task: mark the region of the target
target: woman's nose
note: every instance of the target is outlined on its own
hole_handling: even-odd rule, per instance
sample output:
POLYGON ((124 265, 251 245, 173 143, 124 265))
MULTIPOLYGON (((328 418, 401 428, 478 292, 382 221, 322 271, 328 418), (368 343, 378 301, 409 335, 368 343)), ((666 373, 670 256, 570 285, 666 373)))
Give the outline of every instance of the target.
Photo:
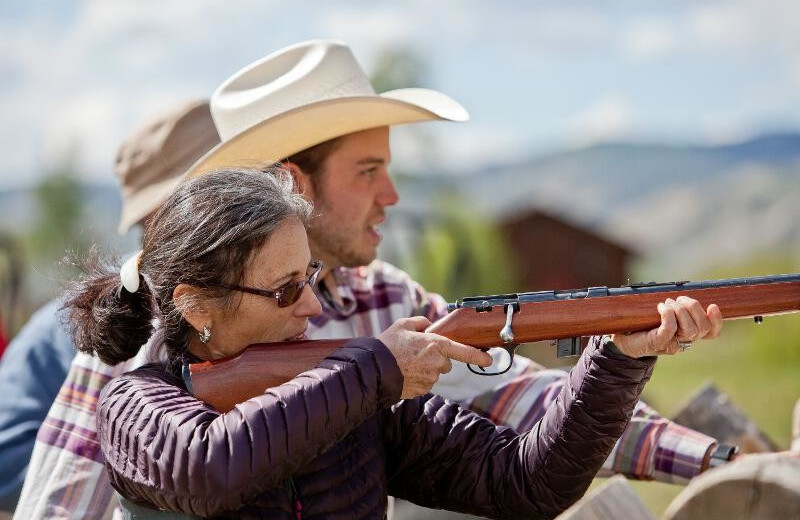
POLYGON ((320 314, 322 310, 321 305, 316 295, 309 285, 306 285, 302 290, 301 296, 295 307, 295 314, 301 317, 312 317, 320 314))

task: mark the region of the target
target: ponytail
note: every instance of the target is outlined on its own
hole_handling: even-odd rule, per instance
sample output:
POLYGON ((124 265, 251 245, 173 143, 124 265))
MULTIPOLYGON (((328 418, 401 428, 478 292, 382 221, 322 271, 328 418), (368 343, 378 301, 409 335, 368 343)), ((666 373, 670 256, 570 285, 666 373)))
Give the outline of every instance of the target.
POLYGON ((98 356, 105 364, 114 365, 134 357, 149 338, 153 331, 152 294, 148 283, 140 283, 138 290, 132 293, 123 287, 120 279, 119 268, 101 260, 96 250, 92 250, 82 265, 85 275, 67 291, 64 307, 68 312, 70 329, 77 349, 82 352, 98 356))

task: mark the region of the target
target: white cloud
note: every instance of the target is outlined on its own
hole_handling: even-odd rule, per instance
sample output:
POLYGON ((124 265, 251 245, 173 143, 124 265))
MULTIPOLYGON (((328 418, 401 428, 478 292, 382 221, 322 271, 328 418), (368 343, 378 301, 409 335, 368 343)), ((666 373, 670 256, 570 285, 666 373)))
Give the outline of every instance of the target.
POLYGON ((330 9, 320 13, 321 17, 317 25, 321 28, 323 34, 347 35, 346 41, 352 46, 363 44, 368 47, 379 47, 403 44, 412 39, 418 29, 418 25, 412 13, 399 11, 389 5, 367 10, 358 7, 330 9))
POLYGON ((800 56, 795 56, 793 62, 789 65, 790 71, 790 77, 793 83, 798 90, 800 90, 800 56))
MULTIPOLYGON (((349 42, 367 71, 381 47, 399 44, 414 47, 428 62, 435 87, 463 101, 475 115, 475 122, 430 133, 441 143, 438 158, 443 164, 461 166, 512 159, 512 154, 529 154, 520 143, 552 144, 567 133, 580 142, 626 137, 634 124, 631 103, 615 92, 621 84, 636 96, 636 127, 659 132, 651 115, 665 113, 663 103, 679 102, 631 62, 669 58, 670 74, 686 74, 684 99, 723 89, 730 96, 730 108, 715 106, 729 115, 709 116, 705 106, 686 114, 674 110, 668 122, 677 134, 705 126, 712 139, 726 140, 736 127, 754 129, 753 119, 766 110, 776 114, 795 112, 800 75, 800 32, 796 28, 800 3, 793 0, 736 0, 698 4, 689 2, 661 9, 659 18, 638 6, 622 10, 606 2, 578 7, 538 2, 487 3, 476 0, 411 0, 401 3, 373 3, 360 0, 332 3, 310 0, 300 7, 280 0, 82 0, 66 15, 30 6, 28 16, 0 18, 0 108, 5 123, 0 130, 0 156, 6 157, 0 173, 0 187, 27 181, 51 155, 80 142, 85 164, 99 176, 107 175, 118 143, 144 119, 182 99, 210 94, 217 85, 238 68, 285 45, 312 37, 337 37, 349 42), (744 64, 726 68, 726 84, 716 84, 711 76, 693 86, 698 70, 709 70, 730 55, 744 64), (779 60, 787 75, 767 81, 751 71, 768 60, 779 60), (578 101, 599 93, 611 91, 566 120, 562 115, 578 101), (778 80, 783 90, 767 101, 755 103, 778 80)), ((398 143, 397 160, 405 156, 398 143)))
MULTIPOLYGON (((0 153, 13 158, 0 173, 0 185, 33 182, 44 166, 77 147, 81 156, 78 163, 93 175, 108 181, 113 157, 120 142, 149 116, 183 99, 210 94, 214 86, 239 65, 233 55, 228 62, 217 58, 228 50, 222 42, 263 40, 262 33, 253 30, 254 19, 269 19, 275 3, 244 1, 224 5, 208 0, 186 2, 165 2, 121 0, 86 0, 66 20, 34 16, 29 23, 5 24, 0 31, 0 68, 7 80, 0 88, 0 108, 12 129, 1 131, 0 153)), ((260 45, 252 44, 252 58, 261 53, 260 45)))
POLYGON ((623 33, 621 39, 621 46, 624 53, 635 60, 642 61, 648 61, 660 58, 670 54, 676 49, 676 28, 670 20, 664 19, 652 19, 648 20, 638 20, 631 24, 623 33))
POLYGON ((549 5, 543 8, 524 10, 518 12, 504 13, 506 18, 499 26, 498 32, 507 32, 514 40, 524 42, 532 46, 531 51, 545 50, 558 53, 593 50, 599 45, 604 45, 613 33, 613 25, 608 14, 593 7, 572 5, 568 7, 561 6, 553 7, 549 5))
POLYGON ((753 46, 758 43, 757 27, 752 24, 753 20, 749 17, 746 4, 741 2, 728 4, 706 5, 695 8, 689 12, 689 22, 694 33, 701 43, 720 49, 752 50, 753 46))
POLYGON ((628 101, 618 94, 605 94, 588 107, 567 119, 566 127, 572 141, 578 144, 587 144, 601 141, 618 139, 626 136, 632 128, 633 118, 633 110, 628 101))
POLYGON ((523 136, 506 126, 473 122, 462 124, 441 122, 418 125, 402 126, 392 130, 392 145, 393 167, 400 171, 423 171, 434 169, 456 174, 471 172, 487 166, 507 162, 522 155, 527 155, 523 136))
MULTIPOLYGON (((693 33, 700 43, 727 52, 761 52, 776 51, 797 52, 800 48, 800 32, 796 23, 800 18, 800 3, 793 0, 737 0, 726 2, 717 2, 697 5, 693 5, 687 12, 686 18, 693 33)), ((782 56, 772 56, 778 59, 782 56)))

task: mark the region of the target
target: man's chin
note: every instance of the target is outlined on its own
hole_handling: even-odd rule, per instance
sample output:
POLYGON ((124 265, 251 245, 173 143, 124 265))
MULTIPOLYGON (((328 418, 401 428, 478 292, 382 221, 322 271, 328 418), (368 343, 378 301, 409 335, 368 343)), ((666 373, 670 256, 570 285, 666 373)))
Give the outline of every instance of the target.
POLYGON ((352 268, 368 265, 377 258, 377 248, 373 248, 372 250, 368 251, 351 252, 350 254, 344 255, 341 262, 341 266, 352 268))

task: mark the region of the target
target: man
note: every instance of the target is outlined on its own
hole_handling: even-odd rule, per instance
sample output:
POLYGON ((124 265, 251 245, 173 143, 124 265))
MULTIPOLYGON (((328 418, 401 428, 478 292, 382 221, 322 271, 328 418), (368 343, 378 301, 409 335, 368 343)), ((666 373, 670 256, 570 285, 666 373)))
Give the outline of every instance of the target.
MULTIPOLYGON (((323 282, 317 287, 324 313, 312 321, 308 334, 314 338, 376 335, 400 318, 423 315, 433 320, 446 312, 445 300, 424 290, 399 269, 374 260, 386 207, 397 203, 398 196, 389 174, 389 125, 429 120, 465 121, 468 116, 462 106, 443 94, 425 89, 402 89, 377 96, 348 48, 339 42, 315 41, 295 45, 262 59, 225 82, 213 95, 212 114, 222 142, 191 167, 192 176, 219 167, 258 167, 280 160, 297 180, 299 189, 313 201, 318 215, 308 231, 312 254, 326 263, 323 282)), ((443 395, 469 402, 490 404, 480 410, 517 427, 527 425, 557 393, 562 383, 562 373, 538 370, 530 361, 520 358, 506 379, 472 377, 459 365, 436 387, 443 395), (505 407, 491 406, 494 385, 498 391, 514 394, 505 407), (528 376, 514 381, 512 376, 528 376)), ((80 479, 69 480, 57 474, 34 494, 26 495, 28 482, 19 506, 31 518, 104 517, 110 509, 101 499, 110 497, 110 487, 97 460, 95 430, 87 415, 80 431, 93 447, 93 460, 80 479)), ((628 449, 638 441, 665 446, 670 431, 692 450, 676 450, 696 466, 673 473, 681 477, 695 474, 714 440, 660 419, 648 419, 646 433, 632 438, 609 463, 613 469, 646 478, 661 476, 651 463, 657 450, 628 449)), ((40 444, 50 444, 54 455, 60 449, 62 459, 76 458, 57 438, 57 428, 46 426, 52 417, 57 424, 75 423, 57 402, 39 436, 40 444)), ((69 375, 60 395, 68 394, 79 376, 90 389, 95 397, 111 373, 106 369, 104 378, 89 382, 93 371, 84 364, 69 375)), ((72 393, 71 407, 94 411, 94 404, 72 393)), ((76 467, 62 462, 59 467, 76 467)))
MULTIPOLYGON (((60 311, 60 302, 54 301, 39 310, 12 343, 0 370, 0 456, 4 469, 3 491, 8 509, 13 511, 30 461, 31 469, 16 511, 16 518, 97 518, 110 515, 113 508, 110 485, 93 486, 93 478, 106 478, 95 433, 94 404, 100 389, 109 379, 130 369, 140 361, 136 360, 112 368, 84 354, 75 355, 75 349, 60 311), (77 488, 84 494, 73 492, 77 488)), ((220 140, 212 124, 207 101, 192 101, 149 122, 120 147, 115 166, 123 201, 118 232, 124 233, 134 226, 143 224, 147 218, 172 191, 187 168, 200 156, 220 140)))

